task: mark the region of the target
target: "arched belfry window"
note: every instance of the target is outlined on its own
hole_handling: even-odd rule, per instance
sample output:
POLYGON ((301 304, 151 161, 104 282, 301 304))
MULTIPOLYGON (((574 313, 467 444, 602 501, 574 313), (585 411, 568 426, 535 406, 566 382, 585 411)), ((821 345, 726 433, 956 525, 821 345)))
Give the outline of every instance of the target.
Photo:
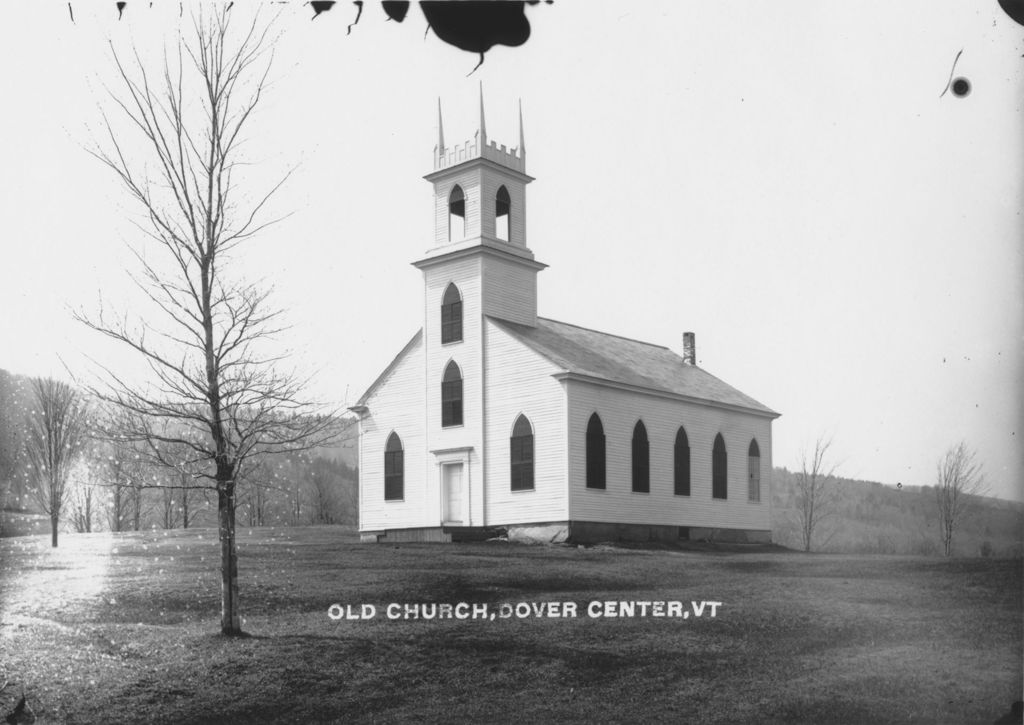
POLYGON ((384 500, 402 500, 404 496, 404 451, 401 440, 396 433, 392 432, 387 439, 384 456, 384 500))
POLYGON ((449 241, 456 241, 465 238, 465 223, 466 211, 465 196, 463 191, 460 186, 455 185, 450 192, 448 204, 449 218, 449 241))
POLYGON ((441 344, 462 341, 462 300, 460 292, 454 283, 450 283, 446 289, 442 299, 441 314, 441 344))
POLYGON ((674 448, 674 495, 690 496, 690 451, 687 435, 684 428, 680 427, 677 432, 674 448))
POLYGON ((498 240, 509 241, 510 237, 510 223, 511 201, 510 196, 504 184, 498 190, 496 195, 495 210, 495 234, 498 240))
POLYGON ((463 421, 463 380, 460 367, 452 360, 446 367, 443 377, 441 389, 442 407, 442 427, 462 425, 463 421))
POLYGON ((748 496, 750 501, 755 502, 760 502, 760 458, 759 447, 755 439, 752 439, 748 451, 748 471, 749 481, 748 496))
POLYGON ((534 438, 532 426, 527 418, 520 414, 515 422, 510 440, 510 478, 512 491, 529 490, 534 489, 534 438))
POLYGON ((605 437, 602 424, 598 415, 594 412, 589 420, 586 432, 586 488, 606 489, 605 461, 605 437))
POLYGON ((724 439, 719 432, 714 440, 712 460, 712 492, 713 498, 723 499, 727 499, 727 454, 724 439))
POLYGON ((642 421, 638 421, 634 428, 632 442, 632 491, 637 492, 649 492, 650 488, 649 455, 649 443, 645 426, 642 421))

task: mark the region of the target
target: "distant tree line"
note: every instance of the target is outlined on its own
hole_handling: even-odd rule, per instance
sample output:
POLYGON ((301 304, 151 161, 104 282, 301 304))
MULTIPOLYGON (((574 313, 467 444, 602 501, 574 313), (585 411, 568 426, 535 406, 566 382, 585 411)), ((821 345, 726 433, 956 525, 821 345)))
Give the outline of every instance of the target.
MULTIPOLYGON (((52 530, 84 532, 211 527, 217 525, 216 500, 189 467, 189 458, 182 446, 166 446, 164 464, 152 458, 145 445, 100 434, 98 422, 105 416, 104 407, 70 384, 48 379, 33 379, 0 370, 0 536, 25 532, 4 525, 11 513, 41 514, 58 523, 52 530), (56 417, 61 405, 80 414, 71 421, 56 417), (57 445, 56 435, 73 437, 57 445)), ((240 524, 247 527, 322 524, 356 524, 358 515, 358 472, 354 462, 355 441, 350 434, 336 447, 256 458, 240 473, 235 508, 240 524)))

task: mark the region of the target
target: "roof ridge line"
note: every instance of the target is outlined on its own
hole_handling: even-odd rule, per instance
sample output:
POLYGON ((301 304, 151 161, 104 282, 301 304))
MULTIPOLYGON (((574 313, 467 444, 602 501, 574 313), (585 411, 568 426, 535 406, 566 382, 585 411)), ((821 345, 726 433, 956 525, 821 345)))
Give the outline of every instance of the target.
POLYGON ((672 352, 668 346, 662 345, 624 336, 606 332, 599 330, 552 319, 538 316, 538 319, 542 319, 546 321, 575 328, 632 342, 672 352))

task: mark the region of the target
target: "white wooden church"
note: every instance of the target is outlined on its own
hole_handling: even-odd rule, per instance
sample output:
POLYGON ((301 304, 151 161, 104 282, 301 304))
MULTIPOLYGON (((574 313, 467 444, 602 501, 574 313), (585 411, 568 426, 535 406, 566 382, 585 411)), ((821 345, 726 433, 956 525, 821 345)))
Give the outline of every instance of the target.
POLYGON ((445 146, 439 106, 439 139, 429 180, 435 196, 434 244, 416 264, 424 276, 423 325, 351 409, 359 418, 359 524, 362 541, 449 541, 507 534, 510 540, 560 541, 717 539, 739 541, 770 541, 771 422, 778 414, 697 366, 693 333, 684 333, 682 356, 664 347, 537 316, 537 274, 545 268, 526 244, 526 156, 521 113, 519 146, 508 150, 487 138, 481 97, 479 129, 474 139, 455 146, 445 146))

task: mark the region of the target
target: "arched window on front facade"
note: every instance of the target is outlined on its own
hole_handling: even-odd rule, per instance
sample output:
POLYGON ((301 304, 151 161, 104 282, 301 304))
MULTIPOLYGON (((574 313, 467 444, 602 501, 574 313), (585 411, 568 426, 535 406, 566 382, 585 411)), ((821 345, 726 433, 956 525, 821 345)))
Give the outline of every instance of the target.
POLYGON ((727 454, 724 439, 719 432, 714 441, 712 463, 712 492, 713 498, 722 499, 727 499, 727 454))
POLYGON ((510 196, 505 186, 501 186, 497 191, 495 205, 495 234, 497 239, 504 241, 509 241, 510 237, 511 203, 510 196))
POLYGON ((526 416, 521 414, 515 421, 510 440, 510 485, 512 491, 529 490, 534 489, 534 436, 532 427, 526 416))
POLYGON ((454 283, 450 283, 444 292, 441 308, 441 344, 461 341, 463 337, 462 332, 462 300, 460 292, 454 283))
POLYGON ((677 431, 674 447, 674 495, 690 496, 690 452, 687 434, 682 426, 677 431))
POLYGON ((450 192, 448 203, 449 241, 457 241, 465 238, 465 221, 466 213, 465 196, 460 186, 455 185, 450 192))
POLYGON ((594 412, 589 420, 586 432, 586 488, 606 489, 605 462, 605 437, 602 424, 598 415, 594 412))
POLYGON ((442 427, 462 425, 463 421, 463 381, 461 371, 455 361, 450 361, 447 366, 443 376, 441 391, 442 413, 442 427))
POLYGON ((749 483, 748 496, 750 501, 755 502, 760 502, 760 457, 759 448, 756 439, 752 439, 749 447, 748 456, 748 469, 749 483))
POLYGON ((632 442, 632 491, 637 492, 649 492, 650 488, 649 455, 649 443, 645 426, 642 421, 638 421, 634 428, 632 442))
POLYGON ((400 437, 393 431, 387 439, 384 456, 384 500, 402 500, 404 496, 404 452, 400 437))

